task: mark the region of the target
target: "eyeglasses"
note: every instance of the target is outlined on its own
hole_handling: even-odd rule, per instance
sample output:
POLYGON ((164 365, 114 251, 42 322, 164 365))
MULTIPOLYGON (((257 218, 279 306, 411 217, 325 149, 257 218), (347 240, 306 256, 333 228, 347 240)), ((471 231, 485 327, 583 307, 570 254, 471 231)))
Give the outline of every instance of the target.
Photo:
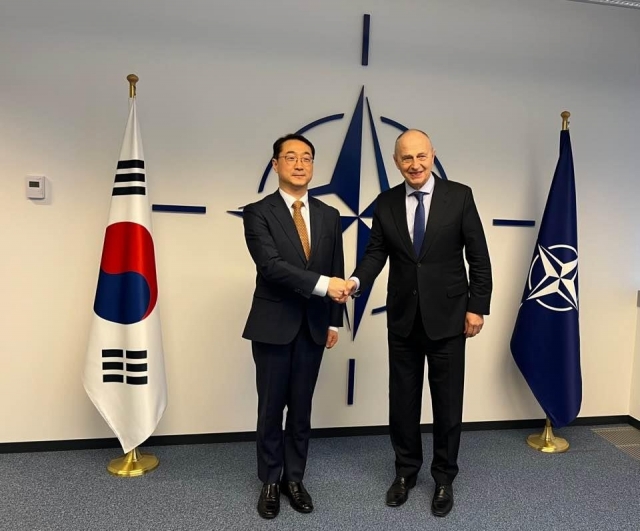
POLYGON ((314 161, 314 159, 309 156, 303 156, 299 158, 293 155, 284 155, 277 158, 283 158, 286 162, 288 164, 294 164, 298 162, 299 161, 304 165, 311 165, 314 161))

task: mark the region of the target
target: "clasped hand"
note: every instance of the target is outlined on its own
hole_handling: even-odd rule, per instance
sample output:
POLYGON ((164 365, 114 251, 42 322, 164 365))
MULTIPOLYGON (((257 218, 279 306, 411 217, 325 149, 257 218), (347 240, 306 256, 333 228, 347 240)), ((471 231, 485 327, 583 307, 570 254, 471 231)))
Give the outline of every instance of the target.
POLYGON ((348 299, 356 290, 356 283, 352 280, 346 280, 336 277, 332 277, 329 282, 328 295, 332 300, 341 304, 345 304, 348 299))

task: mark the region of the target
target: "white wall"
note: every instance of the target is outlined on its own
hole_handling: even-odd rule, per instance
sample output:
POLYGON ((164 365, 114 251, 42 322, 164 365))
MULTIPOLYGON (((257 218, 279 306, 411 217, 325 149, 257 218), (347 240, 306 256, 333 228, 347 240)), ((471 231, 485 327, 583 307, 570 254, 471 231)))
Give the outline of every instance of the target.
MULTIPOLYGON (((0 394, 0 442, 104 437, 112 435, 84 392, 81 376, 114 170, 127 117, 127 73, 140 75, 138 106, 153 203, 206 204, 206 216, 153 214, 170 403, 157 434, 182 434, 254 430, 256 402, 250 345, 240 337, 251 299, 254 269, 243 242, 241 221, 225 212, 259 198, 256 188, 276 137, 321 117, 343 111, 349 119, 363 84, 372 105, 391 183, 401 182, 390 157, 396 130, 379 122, 380 115, 429 131, 449 178, 472 185, 488 237, 495 277, 494 307, 482 334, 468 344, 465 421, 509 420, 544 416, 512 361, 508 344, 537 230, 492 227, 492 218, 540 218, 557 158, 561 110, 570 109, 579 206, 581 316, 584 395, 581 417, 628 414, 636 324, 636 292, 639 286, 637 137, 640 114, 640 12, 554 0, 366 1, 235 0, 166 2, 113 0, 109 2, 6 0, 0 10, 0 263, 0 394), (24 175, 39 172, 49 177, 51 200, 39 205, 24 198, 24 175), (370 66, 360 67, 362 14, 372 14, 370 66)), ((326 353, 315 397, 314 427, 378 425, 387 423, 387 374, 385 315, 366 317, 354 343, 344 331, 338 347, 326 353), (346 366, 349 357, 357 358, 356 404, 346 407, 346 366)), ((328 183, 348 122, 348 118, 309 132, 319 151, 314 184, 328 183)), ((370 156, 363 161, 363 201, 378 192, 370 156)), ((354 267, 355 231, 345 233, 347 269, 354 267)), ((384 305, 384 277, 375 287, 368 309, 384 305)), ((427 393, 422 422, 432 420, 427 393)), ((640 383, 636 377, 634 411, 637 418, 640 383)), ((364 154, 371 155, 369 136, 365 134, 364 154)))

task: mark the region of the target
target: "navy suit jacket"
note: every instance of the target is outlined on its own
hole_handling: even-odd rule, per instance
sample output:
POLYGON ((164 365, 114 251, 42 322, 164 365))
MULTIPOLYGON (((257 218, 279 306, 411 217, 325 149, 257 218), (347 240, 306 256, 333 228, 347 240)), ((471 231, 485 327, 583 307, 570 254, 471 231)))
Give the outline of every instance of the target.
POLYGON ((314 343, 325 345, 329 326, 342 327, 343 307, 327 297, 311 295, 321 275, 344 278, 344 264, 341 223, 339 211, 314 198, 309 196, 309 207, 311 231, 311 254, 308 262, 305 258, 303 248, 293 221, 293 217, 280 193, 276 191, 257 202, 247 205, 243 212, 245 238, 250 253, 256 265, 256 284, 251 308, 243 334, 246 339, 270 344, 283 345, 293 341, 300 329, 302 320, 306 318, 314 343))
POLYGON ((489 314, 492 285, 491 265, 483 229, 470 188, 465 185, 436 178, 422 250, 417 257, 411 241, 407 224, 405 182, 380 194, 376 201, 370 238, 363 258, 352 275, 360 279, 360 290, 371 286, 389 258, 389 271, 387 295, 387 319, 389 331, 407 338, 413 327, 417 309, 419 304, 425 332, 433 340, 456 336, 464 331, 465 315, 467 311, 483 315, 489 314), (468 279, 464 259, 465 255, 469 268, 468 279))

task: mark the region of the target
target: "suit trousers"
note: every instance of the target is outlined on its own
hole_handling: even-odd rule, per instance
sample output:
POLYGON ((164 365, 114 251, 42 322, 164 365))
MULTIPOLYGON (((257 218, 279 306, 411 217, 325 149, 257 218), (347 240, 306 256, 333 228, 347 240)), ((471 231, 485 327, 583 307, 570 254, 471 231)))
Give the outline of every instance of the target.
POLYGON ((465 361, 465 334, 435 341, 429 339, 424 330, 419 309, 412 330, 408 337, 403 337, 388 331, 389 355, 389 405, 391 441, 396 455, 396 472, 397 476, 412 477, 418 474, 423 461, 420 421, 426 356, 433 415, 433 454, 431 473, 436 483, 448 485, 452 483, 458 472, 457 461, 461 435, 465 361))
POLYGON ((298 334, 290 344, 276 345, 252 341, 252 348, 256 369, 256 381, 258 396, 257 444, 258 477, 264 483, 275 483, 281 480, 301 482, 305 472, 311 427, 310 423, 313 394, 318 376, 324 348, 313 341, 305 318, 298 334), (286 405, 287 410, 284 431, 283 428, 283 413, 286 405))

